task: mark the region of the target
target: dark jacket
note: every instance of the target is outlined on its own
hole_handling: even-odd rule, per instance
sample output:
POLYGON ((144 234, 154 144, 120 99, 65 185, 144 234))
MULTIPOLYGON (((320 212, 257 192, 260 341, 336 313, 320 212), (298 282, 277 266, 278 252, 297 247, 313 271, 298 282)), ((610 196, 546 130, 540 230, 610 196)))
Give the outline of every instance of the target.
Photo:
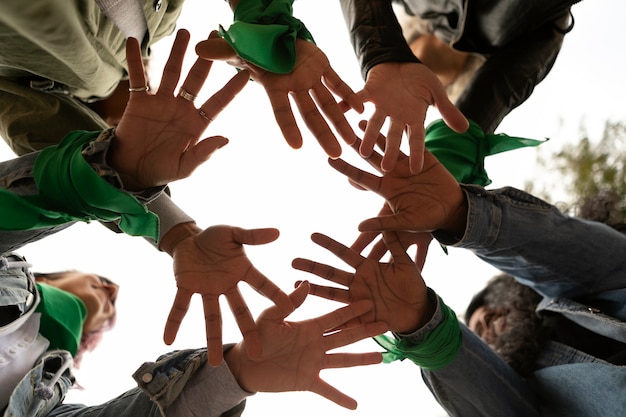
POLYGON ((505 115, 528 98, 537 84, 545 77, 552 67, 560 50, 565 32, 570 31, 570 6, 581 0, 409 0, 340 0, 342 9, 353 47, 365 80, 369 70, 376 65, 385 62, 419 62, 407 45, 391 3, 404 8, 409 15, 418 16, 429 21, 436 36, 460 51, 482 54, 488 59, 477 72, 455 104, 469 118, 475 121, 488 133, 492 133, 505 115))

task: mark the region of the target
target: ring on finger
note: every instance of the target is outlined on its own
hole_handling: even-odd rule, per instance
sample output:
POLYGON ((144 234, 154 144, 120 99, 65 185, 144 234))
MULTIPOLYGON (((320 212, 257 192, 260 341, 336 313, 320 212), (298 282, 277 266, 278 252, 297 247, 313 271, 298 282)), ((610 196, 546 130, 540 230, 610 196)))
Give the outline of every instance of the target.
POLYGON ((190 102, 194 102, 194 101, 196 98, 197 97, 193 95, 183 88, 181 87, 178 94, 178 97, 180 97, 190 102))
POLYGON ((149 90, 149 86, 147 85, 140 87, 129 87, 128 91, 131 92, 148 92, 149 90))
POLYGON ((214 120, 213 119, 209 117, 205 111, 201 108, 200 107, 199 112, 200 116, 208 122, 210 123, 214 120))

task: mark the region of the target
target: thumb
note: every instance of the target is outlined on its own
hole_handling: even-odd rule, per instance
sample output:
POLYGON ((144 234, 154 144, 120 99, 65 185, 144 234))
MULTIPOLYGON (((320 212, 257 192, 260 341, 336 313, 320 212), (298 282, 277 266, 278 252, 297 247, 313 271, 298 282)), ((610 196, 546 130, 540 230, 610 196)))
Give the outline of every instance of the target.
POLYGON ((191 148, 186 152, 181 160, 181 166, 180 171, 182 175, 180 178, 185 178, 190 176, 196 168, 208 160, 216 150, 221 148, 228 143, 228 139, 221 136, 215 136, 203 140, 191 148))
POLYGON ((233 48, 222 38, 210 38, 200 42, 195 47, 196 52, 201 58, 211 60, 217 60, 226 61, 237 58, 237 55, 233 48))
POLYGON ((376 232, 387 231, 410 230, 414 230, 413 226, 405 221, 402 221, 401 217, 397 215, 392 215, 390 216, 381 216, 364 220, 359 224, 358 228, 360 232, 376 232))

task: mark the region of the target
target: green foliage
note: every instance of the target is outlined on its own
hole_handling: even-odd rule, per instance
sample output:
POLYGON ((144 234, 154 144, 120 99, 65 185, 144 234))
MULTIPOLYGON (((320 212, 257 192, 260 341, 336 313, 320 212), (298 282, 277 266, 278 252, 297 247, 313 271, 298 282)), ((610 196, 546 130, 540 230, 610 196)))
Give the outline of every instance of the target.
POLYGON ((616 222, 626 223, 626 122, 606 122, 602 138, 598 141, 592 141, 583 130, 581 138, 575 146, 569 144, 548 158, 539 157, 538 162, 543 171, 552 173, 548 176, 553 183, 543 185, 543 189, 537 190, 537 181, 532 186, 529 182, 526 187, 529 191, 551 202, 550 193, 545 190, 552 190, 557 186, 561 186, 566 194, 566 206, 575 207, 579 210, 590 202, 601 197, 605 210, 611 210, 611 223, 616 222))

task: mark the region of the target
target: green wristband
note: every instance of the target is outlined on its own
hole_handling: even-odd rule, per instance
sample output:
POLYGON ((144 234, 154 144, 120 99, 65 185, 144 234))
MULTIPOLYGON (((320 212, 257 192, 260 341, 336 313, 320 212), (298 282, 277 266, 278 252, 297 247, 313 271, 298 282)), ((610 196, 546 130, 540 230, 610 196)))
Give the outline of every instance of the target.
POLYGON ((40 194, 20 197, 4 189, 0 190, 0 203, 4 214, 0 218, 0 230, 30 230, 55 226, 74 221, 118 221, 121 230, 131 235, 158 238, 158 218, 133 196, 116 188, 98 175, 82 155, 82 149, 99 136, 100 132, 91 132, 77 131, 70 134, 58 145, 45 148, 36 158, 33 168, 33 176, 40 194))
POLYGON ((267 71, 280 74, 286 74, 292 71, 295 66, 296 58, 296 39, 300 38, 314 43, 312 35, 301 21, 293 16, 292 0, 240 0, 234 13, 234 21, 227 31, 220 25, 219 30, 220 36, 226 40, 241 58, 267 71))
POLYGON ((439 300, 443 315, 441 323, 431 331, 427 333, 422 341, 416 344, 405 338, 399 340, 385 335, 381 335, 374 337, 375 341, 387 351, 383 353, 383 362, 388 363, 398 360, 409 359, 417 365, 426 370, 436 370, 444 367, 454 360, 461 346, 462 338, 459 323, 453 310, 443 303, 443 301, 440 297, 439 300))
POLYGON ((463 133, 458 133, 449 128, 442 120, 437 120, 429 125, 426 129, 425 138, 425 146, 452 174, 459 183, 472 184, 485 186, 491 183, 484 166, 484 161, 486 156, 524 147, 535 146, 545 142, 537 140, 518 137, 512 137, 505 134, 485 134, 478 124, 470 120, 470 125, 467 131, 463 133))

